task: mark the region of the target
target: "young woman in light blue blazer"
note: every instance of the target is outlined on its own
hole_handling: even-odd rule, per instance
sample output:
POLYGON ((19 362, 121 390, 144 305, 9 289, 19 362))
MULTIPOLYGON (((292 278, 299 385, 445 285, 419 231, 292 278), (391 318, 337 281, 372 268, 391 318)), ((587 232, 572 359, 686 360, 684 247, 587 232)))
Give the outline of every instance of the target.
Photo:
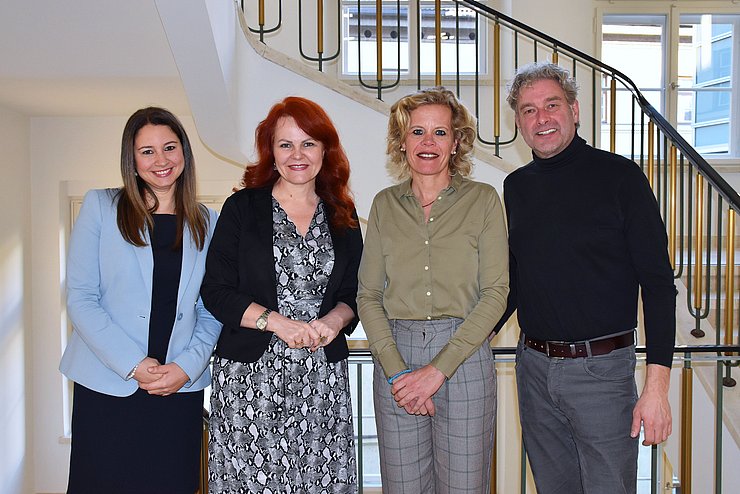
POLYGON ((210 384, 209 360, 222 325, 205 309, 199 297, 207 250, 216 222, 216 213, 196 203, 194 162, 189 140, 181 123, 169 112, 160 108, 146 108, 133 113, 125 127, 122 140, 121 165, 123 188, 88 191, 71 235, 67 268, 67 308, 74 329, 59 366, 64 375, 75 382, 72 421, 72 444, 68 493, 195 493, 198 485, 203 389, 210 384))

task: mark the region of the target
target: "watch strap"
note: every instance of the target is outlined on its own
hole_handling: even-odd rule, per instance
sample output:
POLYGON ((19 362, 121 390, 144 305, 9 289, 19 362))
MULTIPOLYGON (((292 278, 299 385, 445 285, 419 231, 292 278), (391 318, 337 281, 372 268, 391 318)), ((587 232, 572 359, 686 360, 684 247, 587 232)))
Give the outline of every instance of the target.
POLYGON ((266 309, 262 313, 257 319, 256 324, 258 330, 264 332, 267 330, 267 321, 269 316, 272 312, 272 310, 270 309, 266 309))

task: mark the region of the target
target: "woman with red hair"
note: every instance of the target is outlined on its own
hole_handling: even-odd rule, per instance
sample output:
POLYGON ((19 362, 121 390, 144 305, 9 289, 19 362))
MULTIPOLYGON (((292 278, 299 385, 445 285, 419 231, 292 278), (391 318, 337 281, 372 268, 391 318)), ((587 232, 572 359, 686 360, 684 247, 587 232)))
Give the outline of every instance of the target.
POLYGON ((322 107, 304 98, 289 97, 274 106, 255 131, 258 162, 245 170, 241 189, 225 202, 210 246, 201 293, 206 307, 225 325, 215 351, 211 405, 209 460, 209 487, 211 493, 292 492, 321 493, 356 493, 356 469, 345 335, 350 334, 358 323, 356 303, 357 273, 363 245, 349 185, 349 164, 334 126, 322 107))

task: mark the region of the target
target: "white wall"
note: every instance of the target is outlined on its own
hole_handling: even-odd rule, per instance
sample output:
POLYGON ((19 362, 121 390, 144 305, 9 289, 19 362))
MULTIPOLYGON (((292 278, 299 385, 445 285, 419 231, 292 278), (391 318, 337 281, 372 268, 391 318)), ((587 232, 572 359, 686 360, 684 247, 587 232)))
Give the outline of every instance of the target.
POLYGON ((31 202, 27 192, 29 187, 29 119, 6 108, 0 107, 0 198, 0 297, 0 492, 11 494, 29 491, 33 459, 29 418, 32 402, 29 372, 32 368, 29 323, 30 305, 29 300, 30 288, 28 283, 30 244, 30 220, 29 207, 31 202))

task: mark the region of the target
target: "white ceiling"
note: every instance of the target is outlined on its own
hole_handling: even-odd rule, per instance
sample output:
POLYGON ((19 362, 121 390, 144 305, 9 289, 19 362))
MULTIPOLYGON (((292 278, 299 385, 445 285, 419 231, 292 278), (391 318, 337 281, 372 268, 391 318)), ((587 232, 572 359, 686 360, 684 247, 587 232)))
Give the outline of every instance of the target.
POLYGON ((179 114, 190 114, 189 108, 176 66, 153 0, 0 0, 0 104, 27 115, 128 115, 137 108, 153 104, 166 107, 179 114))

